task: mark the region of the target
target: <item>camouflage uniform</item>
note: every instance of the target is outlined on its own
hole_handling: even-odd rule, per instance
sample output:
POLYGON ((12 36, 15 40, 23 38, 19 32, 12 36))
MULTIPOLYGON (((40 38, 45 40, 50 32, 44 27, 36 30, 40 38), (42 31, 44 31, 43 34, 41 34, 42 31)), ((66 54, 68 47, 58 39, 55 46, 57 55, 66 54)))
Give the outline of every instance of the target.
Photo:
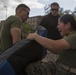
POLYGON ((39 62, 34 62, 30 64, 26 67, 26 71, 27 75, 54 75, 55 71, 55 66, 52 62, 48 62, 38 61, 39 62))
POLYGON ((59 63, 55 63, 51 61, 49 62, 37 61, 39 62, 34 62, 28 65, 25 70, 26 71, 26 75, 76 75, 76 74, 70 72, 63 69, 59 66, 59 63))

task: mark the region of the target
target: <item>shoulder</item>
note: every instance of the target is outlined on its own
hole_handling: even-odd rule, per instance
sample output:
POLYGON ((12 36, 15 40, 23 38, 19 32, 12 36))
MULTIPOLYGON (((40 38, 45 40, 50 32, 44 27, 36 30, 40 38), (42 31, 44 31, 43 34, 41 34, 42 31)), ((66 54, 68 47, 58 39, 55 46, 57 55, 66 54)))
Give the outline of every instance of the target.
POLYGON ((13 27, 17 27, 21 28, 22 24, 22 21, 19 17, 15 16, 10 16, 8 20, 11 25, 11 29, 13 27))
POLYGON ((49 18, 49 14, 45 15, 42 17, 42 20, 45 20, 49 18))
POLYGON ((21 21, 21 19, 19 17, 12 15, 13 16, 9 16, 6 20, 7 21, 9 20, 14 21, 21 21))
POLYGON ((72 39, 76 40, 73 38, 76 38, 76 31, 74 31, 74 32, 69 35, 70 36, 65 36, 64 39, 72 39))
POLYGON ((59 18, 60 16, 58 13, 57 17, 59 18))
POLYGON ((66 37, 62 38, 67 41, 70 45, 75 46, 76 49, 76 30, 75 32, 66 37))

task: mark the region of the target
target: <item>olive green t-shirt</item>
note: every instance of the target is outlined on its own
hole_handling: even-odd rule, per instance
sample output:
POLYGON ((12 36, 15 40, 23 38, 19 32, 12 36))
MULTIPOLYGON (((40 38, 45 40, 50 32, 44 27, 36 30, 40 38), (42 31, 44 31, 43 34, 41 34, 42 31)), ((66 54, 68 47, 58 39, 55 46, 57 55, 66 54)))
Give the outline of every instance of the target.
POLYGON ((74 32, 72 32, 71 35, 70 35, 66 37, 63 38, 69 43, 72 48, 68 50, 64 50, 64 51, 60 53, 59 58, 60 58, 60 62, 64 64, 69 66, 70 67, 75 67, 76 69, 76 31, 74 32))
POLYGON ((21 19, 16 16, 12 16, 8 17, 4 23, 4 24, 1 31, 1 44, 2 50, 4 50, 12 46, 13 45, 12 41, 12 37, 10 31, 11 28, 13 27, 17 27, 21 28, 22 23, 21 19))

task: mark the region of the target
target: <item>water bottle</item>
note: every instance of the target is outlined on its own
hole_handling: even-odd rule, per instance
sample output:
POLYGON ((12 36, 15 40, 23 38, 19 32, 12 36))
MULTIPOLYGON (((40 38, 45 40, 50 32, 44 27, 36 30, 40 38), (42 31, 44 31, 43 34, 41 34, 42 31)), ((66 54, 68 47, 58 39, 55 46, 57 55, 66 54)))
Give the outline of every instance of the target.
POLYGON ((47 37, 47 32, 46 28, 45 28, 42 26, 38 26, 37 29, 37 33, 42 36, 47 37))

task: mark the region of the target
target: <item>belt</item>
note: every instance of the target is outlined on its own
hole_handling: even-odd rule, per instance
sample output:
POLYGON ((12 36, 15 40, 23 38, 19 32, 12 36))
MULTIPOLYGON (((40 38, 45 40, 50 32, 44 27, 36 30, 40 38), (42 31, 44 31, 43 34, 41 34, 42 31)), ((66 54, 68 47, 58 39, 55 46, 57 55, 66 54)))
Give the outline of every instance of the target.
POLYGON ((61 66, 64 70, 74 73, 76 73, 76 68, 72 68, 68 66, 61 63, 60 64, 60 68, 61 66))

